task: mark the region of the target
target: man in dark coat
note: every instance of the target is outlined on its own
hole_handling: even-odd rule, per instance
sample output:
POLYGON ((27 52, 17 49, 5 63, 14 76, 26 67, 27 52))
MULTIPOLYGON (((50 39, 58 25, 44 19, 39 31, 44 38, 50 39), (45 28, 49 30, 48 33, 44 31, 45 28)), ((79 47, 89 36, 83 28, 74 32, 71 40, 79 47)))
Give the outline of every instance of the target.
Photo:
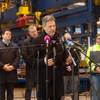
POLYGON ((14 83, 16 82, 17 78, 17 70, 19 59, 18 47, 17 46, 14 42, 11 41, 12 35, 11 31, 7 29, 3 31, 2 36, 2 40, 0 42, 0 100, 5 100, 5 92, 7 89, 7 100, 11 100, 15 99, 13 97, 14 83))
MULTIPOLYGON (((63 65, 64 69, 63 73, 64 71, 64 94, 67 94, 72 93, 72 100, 79 100, 79 93, 78 95, 79 89, 79 67, 80 57, 80 53, 78 49, 73 46, 72 47, 68 46, 70 47, 66 47, 66 43, 64 47, 65 49, 63 55, 64 53, 64 58, 63 56, 64 60, 62 61, 64 61, 63 65), (74 59, 74 63, 73 61, 74 59)), ((70 34, 66 33, 65 33, 63 37, 64 37, 64 41, 69 41, 67 40, 72 41, 71 36, 70 34)))
POLYGON ((39 71, 39 80, 37 98, 39 100, 49 100, 47 99, 54 100, 61 100, 61 98, 63 95, 63 85, 62 68, 62 47, 60 43, 59 34, 56 33, 56 27, 55 18, 53 16, 49 15, 48 15, 44 17, 42 21, 43 28, 45 32, 42 35, 42 41, 41 43, 45 44, 44 39, 46 35, 48 37, 49 35, 50 41, 49 41, 50 43, 43 46, 40 50, 40 54, 39 71), (47 51, 49 52, 46 52, 47 51))
POLYGON ((36 82, 36 71, 37 63, 36 65, 37 59, 36 60, 37 56, 37 52, 38 42, 39 36, 36 25, 34 24, 33 24, 29 26, 28 29, 27 37, 21 44, 22 47, 21 48, 22 55, 24 60, 26 64, 26 87, 25 96, 25 100, 31 100, 31 94, 33 86, 35 86, 36 82))

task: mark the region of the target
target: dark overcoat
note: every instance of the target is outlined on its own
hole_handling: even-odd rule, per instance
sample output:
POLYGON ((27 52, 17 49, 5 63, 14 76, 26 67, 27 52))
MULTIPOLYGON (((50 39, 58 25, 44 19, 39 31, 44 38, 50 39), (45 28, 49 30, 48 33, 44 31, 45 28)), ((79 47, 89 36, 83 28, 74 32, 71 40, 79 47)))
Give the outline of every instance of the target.
POLYGON ((25 40, 20 42, 21 48, 20 46, 21 50, 21 53, 26 64, 26 80, 31 83, 33 83, 35 81, 36 77, 37 62, 37 56, 38 48, 39 44, 38 46, 39 39, 39 35, 37 38, 32 38, 28 36, 25 40))
POLYGON ((2 39, 0 42, 0 83, 5 83, 5 82, 9 83, 7 82, 13 83, 11 82, 16 82, 17 78, 17 69, 19 61, 19 56, 18 47, 15 43, 11 42, 8 46, 2 42, 2 39), (13 70, 9 72, 5 71, 3 68, 4 64, 10 64, 14 66, 14 70, 13 70))
MULTIPOLYGON (((63 96, 63 82, 62 67, 63 57, 62 55, 63 51, 62 47, 60 43, 59 35, 57 34, 55 34, 50 40, 50 42, 48 48, 45 46, 47 45, 42 46, 39 51, 40 51, 40 55, 39 68, 39 82, 38 87, 39 85, 38 90, 38 96, 41 98, 45 98, 46 96, 46 84, 48 84, 48 97, 53 97, 54 90, 53 88, 54 86, 53 85, 55 81, 55 96, 58 97, 63 96), (45 61, 44 63, 44 58, 46 55, 46 50, 47 48, 48 50, 48 59, 53 58, 56 58, 54 59, 55 63, 55 78, 54 76, 53 78, 54 66, 46 66, 45 61), (46 78, 46 67, 48 67, 48 77, 46 81, 46 78), (52 49, 55 48, 55 51, 52 49), (55 54, 55 57, 54 56, 55 54)), ((45 44, 44 40, 43 40, 46 34, 47 33, 41 33, 43 34, 41 40, 41 44, 45 44)))

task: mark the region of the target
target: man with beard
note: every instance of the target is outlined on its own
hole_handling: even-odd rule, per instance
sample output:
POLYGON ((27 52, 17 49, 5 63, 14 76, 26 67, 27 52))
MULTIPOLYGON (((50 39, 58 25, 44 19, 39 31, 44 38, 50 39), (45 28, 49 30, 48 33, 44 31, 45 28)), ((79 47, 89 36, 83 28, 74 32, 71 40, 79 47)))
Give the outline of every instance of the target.
POLYGON ((62 47, 60 43, 60 39, 59 35, 56 31, 56 25, 55 18, 51 15, 47 15, 43 17, 42 22, 43 27, 44 31, 44 33, 42 33, 42 38, 40 39, 42 39, 41 43, 45 44, 45 46, 44 46, 40 49, 40 53, 39 70, 39 80, 37 96, 37 100, 61 100, 61 98, 63 95, 63 83, 62 66, 62 60, 63 60, 62 56, 63 51, 62 47), (49 38, 49 44, 47 43, 48 39, 49 38), (45 40, 46 40, 46 44, 45 43, 44 39, 45 40), (46 37, 47 39, 45 39, 46 37))

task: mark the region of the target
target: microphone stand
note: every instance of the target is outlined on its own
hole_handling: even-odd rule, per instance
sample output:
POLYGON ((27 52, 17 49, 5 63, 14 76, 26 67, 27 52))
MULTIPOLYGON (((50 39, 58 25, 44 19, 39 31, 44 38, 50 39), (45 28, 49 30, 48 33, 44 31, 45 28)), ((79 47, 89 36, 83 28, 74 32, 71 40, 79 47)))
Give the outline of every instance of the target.
MULTIPOLYGON (((55 74, 56 65, 54 63, 53 70, 53 100, 55 100, 55 76, 56 72, 55 74)), ((56 57, 56 49, 54 45, 53 46, 53 57, 55 63, 56 57)))
POLYGON ((47 35, 45 35, 44 40, 46 43, 46 55, 44 59, 46 58, 45 65, 46 63, 46 100, 48 100, 48 81, 49 83, 48 76, 48 50, 50 39, 51 38, 47 35))
POLYGON ((47 42, 46 49, 46 82, 45 80, 46 84, 46 100, 48 100, 48 84, 49 80, 48 79, 48 44, 47 42))
MULTIPOLYGON (((38 85, 39 85, 39 57, 40 57, 39 49, 42 45, 35 45, 36 48, 36 55, 37 57, 36 57, 36 68, 35 71, 34 71, 34 65, 35 63, 32 64, 32 71, 34 71, 34 77, 35 79, 33 84, 35 86, 35 84, 36 84, 36 93, 38 91, 38 85), (35 72, 36 71, 36 73, 35 72), (36 83, 35 83, 36 82, 36 83)), ((35 98, 35 92, 34 92, 34 98, 35 98)), ((34 47, 34 45, 32 45, 34 47)))
MULTIPOLYGON (((79 84, 80 86, 79 81, 79 65, 78 63, 77 68, 78 73, 76 74, 78 74, 77 79, 78 77, 78 82, 77 85, 78 83, 77 88, 78 94, 75 94, 78 96, 78 100, 79 100, 79 84)), ((74 48, 74 51, 77 57, 78 62, 79 64, 80 59, 79 52, 78 54, 77 48, 74 48)), ((77 98, 76 95, 75 97, 77 98)), ((76 100, 76 99, 75 98, 75 100, 76 100)))
POLYGON ((36 91, 38 91, 39 79, 39 60, 40 54, 38 46, 37 49, 38 47, 37 52, 37 59, 36 63, 37 61, 36 65, 37 63, 36 71, 37 71, 36 75, 37 79, 36 77, 37 80, 36 83, 37 87, 36 85, 36 91))
POLYGON ((77 65, 73 57, 72 56, 71 52, 70 51, 71 48, 70 47, 66 49, 68 52, 68 53, 72 60, 73 66, 74 64, 73 68, 72 66, 72 100, 74 100, 75 93, 74 89, 74 66, 77 67, 75 66, 77 65))

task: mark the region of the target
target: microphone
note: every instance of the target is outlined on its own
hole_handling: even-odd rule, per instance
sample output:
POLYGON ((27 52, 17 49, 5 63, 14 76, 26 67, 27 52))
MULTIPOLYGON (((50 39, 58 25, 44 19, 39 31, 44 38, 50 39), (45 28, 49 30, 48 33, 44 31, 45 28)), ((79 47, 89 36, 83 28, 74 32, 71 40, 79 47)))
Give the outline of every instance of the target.
POLYGON ((74 48, 80 51, 83 51, 85 49, 81 46, 82 45, 78 43, 74 41, 73 41, 70 39, 69 39, 65 41, 65 45, 68 47, 66 48, 71 47, 69 48, 74 48))
POLYGON ((48 47, 50 41, 50 37, 47 35, 45 35, 44 40, 46 44, 46 47, 48 47))
POLYGON ((74 42, 71 40, 69 39, 65 41, 65 44, 67 44, 67 46, 72 47, 74 46, 74 42))

